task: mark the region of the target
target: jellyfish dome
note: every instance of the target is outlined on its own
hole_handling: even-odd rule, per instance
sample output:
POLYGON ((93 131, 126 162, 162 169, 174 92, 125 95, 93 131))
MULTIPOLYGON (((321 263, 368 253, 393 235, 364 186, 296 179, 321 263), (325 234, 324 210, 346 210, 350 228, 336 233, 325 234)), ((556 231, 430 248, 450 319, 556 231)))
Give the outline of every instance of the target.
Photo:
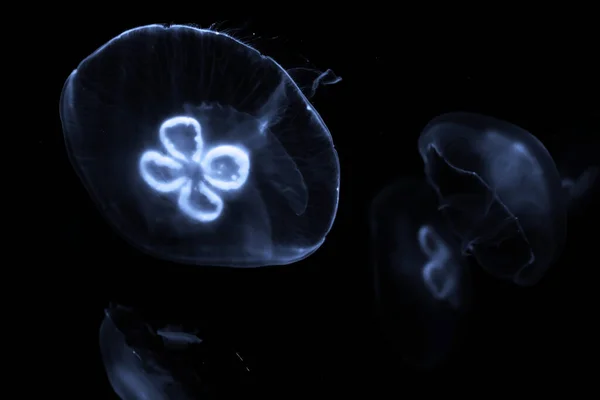
POLYGON ((552 158, 542 143, 527 131, 510 123, 482 115, 467 113, 448 113, 435 118, 426 126, 419 139, 419 150, 425 164, 425 171, 429 183, 436 191, 442 211, 462 243, 461 247, 463 254, 472 255, 483 269, 497 278, 512 280, 519 285, 528 286, 538 282, 561 253, 566 234, 566 202, 558 172, 552 158))
POLYGON ((188 264, 245 267, 288 264, 306 258, 320 247, 332 225, 337 211, 340 176, 339 161, 328 129, 290 74, 273 60, 227 34, 185 26, 150 25, 127 31, 113 39, 82 61, 66 81, 61 98, 60 109, 67 151, 72 165, 105 218, 121 236, 138 249, 161 259, 188 264))

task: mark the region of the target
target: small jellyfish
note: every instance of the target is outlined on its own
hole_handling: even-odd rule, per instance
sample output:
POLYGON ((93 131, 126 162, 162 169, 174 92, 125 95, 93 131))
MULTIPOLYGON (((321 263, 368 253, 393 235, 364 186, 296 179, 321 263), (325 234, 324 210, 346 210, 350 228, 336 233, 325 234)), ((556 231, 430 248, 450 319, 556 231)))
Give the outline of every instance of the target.
POLYGON ((444 361, 455 348, 459 335, 462 316, 469 306, 470 284, 468 274, 455 242, 438 213, 435 192, 424 182, 405 180, 388 185, 373 201, 370 214, 372 251, 374 260, 376 303, 383 330, 395 350, 411 366, 427 369, 435 367, 444 361))
POLYGON ((160 400, 205 398, 209 399, 225 397, 233 390, 240 389, 241 378, 250 371, 240 354, 214 340, 205 341, 198 334, 198 330, 189 331, 172 324, 156 330, 137 313, 132 309, 116 305, 108 308, 100 328, 100 350, 109 381, 116 394, 123 400, 154 399, 160 400))
POLYGON ((466 113, 448 113, 435 118, 425 127, 419 139, 418 147, 425 164, 425 172, 429 183, 437 194, 441 210, 455 233, 461 239, 461 250, 463 254, 473 256, 481 267, 494 277, 511 280, 522 286, 529 286, 537 283, 561 253, 566 233, 566 202, 557 169, 552 158, 542 143, 527 131, 510 123, 481 115, 466 113))
POLYGON ((339 160, 329 130, 306 96, 312 95, 318 86, 336 83, 341 79, 329 70, 321 74, 309 69, 285 70, 272 59, 225 33, 178 25, 169 26, 151 25, 126 31, 110 41, 81 62, 65 82, 60 103, 60 113, 67 150, 72 166, 105 218, 130 244, 158 258, 187 264, 244 267, 289 264, 307 257, 321 246, 335 219, 338 204, 340 176, 339 160))

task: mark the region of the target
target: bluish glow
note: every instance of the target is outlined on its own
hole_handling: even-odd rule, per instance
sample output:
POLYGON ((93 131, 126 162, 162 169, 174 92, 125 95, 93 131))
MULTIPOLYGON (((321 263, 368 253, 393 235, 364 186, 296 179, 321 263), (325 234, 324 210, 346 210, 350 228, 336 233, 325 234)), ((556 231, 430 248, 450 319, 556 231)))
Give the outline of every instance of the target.
POLYGON ((168 343, 188 344, 197 343, 202 343, 203 340, 194 334, 185 331, 180 328, 170 327, 166 327, 162 329, 158 329, 156 333, 160 336, 168 343))
POLYGON ((217 189, 225 191, 231 191, 240 189, 245 183, 248 178, 250 167, 249 157, 246 151, 237 147, 229 145, 222 145, 208 151, 206 155, 201 162, 201 165, 205 174, 205 179, 217 189), (231 158, 236 166, 236 171, 230 171, 223 162, 222 158, 231 158), (221 159, 221 162, 214 166, 218 159, 221 159))
MULTIPOLYGON (((123 400, 139 400, 146 399, 167 400, 176 399, 180 400, 212 398, 231 398, 227 395, 239 388, 241 378, 250 370, 238 352, 229 348, 223 348, 199 336, 197 329, 190 331, 174 325, 168 325, 157 330, 134 310, 117 305, 108 308, 100 327, 99 341, 103 364, 109 381, 116 394, 123 400), (214 374, 218 372, 218 379, 214 379, 214 374), (216 363, 218 370, 214 370, 216 363)), ((208 327, 203 327, 204 332, 210 332, 208 327)))
POLYGON ((107 310, 107 314, 101 325, 99 337, 100 341, 100 348, 105 369, 111 386, 121 400, 137 400, 148 399, 165 400, 176 398, 184 400, 193 398, 187 394, 183 384, 175 379, 171 371, 167 369, 165 364, 161 365, 157 360, 156 356, 146 351, 141 347, 137 347, 128 343, 127 335, 138 329, 136 336, 151 335, 150 329, 142 324, 129 328, 129 332, 118 326, 117 320, 113 318, 115 313, 122 314, 123 310, 107 310))
POLYGON ((457 250, 458 246, 437 211, 436 193, 424 182, 400 180, 383 189, 373 201, 370 217, 372 253, 374 262, 376 302, 379 318, 391 346, 404 362, 419 368, 432 368, 443 362, 454 347, 460 320, 469 303, 470 284, 467 271, 457 250))
POLYGON ((419 228, 417 235, 420 247, 427 259, 422 268, 422 276, 424 284, 433 297, 439 300, 444 300, 449 301, 456 298, 457 283, 460 277, 460 271, 449 247, 430 225, 424 225, 419 228))
POLYGON ((208 202, 213 208, 213 210, 203 210, 194 205, 192 198, 193 188, 194 190, 192 181, 188 181, 182 188, 177 203, 182 212, 194 220, 202 222, 210 222, 215 220, 220 216, 223 209, 223 202, 221 198, 212 191, 202 181, 198 185, 198 191, 208 202))
POLYGON ((564 177, 561 182, 562 187, 566 190, 568 199, 571 202, 584 198, 586 194, 595 189, 596 189, 600 181, 600 167, 596 166, 587 167, 577 178, 564 177))
POLYGON ((203 143, 201 126, 198 121, 193 118, 184 116, 178 116, 176 117, 170 118, 163 122, 159 130, 159 135, 160 141, 171 156, 184 162, 194 161, 195 162, 199 162, 203 151, 203 143), (169 131, 174 131, 178 136, 182 136, 183 130, 188 127, 192 128, 193 132, 193 147, 186 149, 177 149, 177 146, 174 141, 170 139, 169 131), (191 157, 187 157, 183 151, 191 151, 191 157))
POLYGON ((600 190, 600 150, 600 143, 597 139, 597 132, 592 131, 586 132, 580 132, 574 131, 565 134, 573 139, 573 142, 561 149, 555 158, 561 177, 561 184, 568 207, 569 218, 574 218, 574 222, 582 219, 587 219, 588 214, 593 213, 597 209, 598 197, 600 190))
POLYGON ((330 69, 324 72, 306 68, 286 71, 277 62, 225 33, 179 25, 151 25, 130 30, 114 38, 81 62, 65 82, 60 105, 64 136, 70 160, 84 185, 108 222, 132 245, 159 258, 182 263, 236 267, 290 264, 309 256, 321 246, 331 228, 337 212, 340 178, 339 161, 328 129, 309 99, 319 87, 341 81, 330 69))
POLYGON ((183 176, 184 171, 181 163, 173 159, 155 151, 147 151, 140 157, 140 173, 145 181, 155 190, 162 193, 167 193, 175 191, 181 188, 188 180, 187 176, 183 176), (167 168, 173 175, 172 180, 151 172, 150 167, 154 165, 159 168, 167 168))
POLYGON ((161 154, 154 150, 146 150, 140 158, 139 167, 142 178, 151 188, 161 193, 170 193, 179 191, 177 203, 180 211, 193 220, 206 223, 217 220, 221 215, 225 203, 215 191, 233 191, 242 188, 248 179, 250 168, 250 161, 248 151, 233 145, 221 145, 204 152, 201 124, 191 117, 177 116, 168 119, 162 124, 159 130, 160 141, 169 155, 161 154), (193 132, 192 148, 187 148, 182 144, 177 145, 175 141, 171 140, 169 132, 173 130, 178 137, 184 136, 184 131, 191 126, 193 132), (172 172, 168 178, 164 178, 164 173, 152 172, 151 165, 167 168, 172 172), (235 171, 230 171, 222 161, 227 158, 234 166, 235 171), (193 202, 192 196, 195 191, 199 194, 202 201, 193 202), (220 162, 217 166, 213 165, 219 158, 220 162))
POLYGON ((450 113, 434 118, 424 129, 419 139, 419 150, 424 161, 428 181, 439 197, 440 207, 455 232, 462 241, 461 249, 464 254, 472 255, 487 272, 500 279, 509 279, 520 285, 527 286, 537 283, 560 254, 566 233, 566 215, 565 198, 556 166, 545 147, 530 133, 510 123, 481 115, 465 113, 450 113))

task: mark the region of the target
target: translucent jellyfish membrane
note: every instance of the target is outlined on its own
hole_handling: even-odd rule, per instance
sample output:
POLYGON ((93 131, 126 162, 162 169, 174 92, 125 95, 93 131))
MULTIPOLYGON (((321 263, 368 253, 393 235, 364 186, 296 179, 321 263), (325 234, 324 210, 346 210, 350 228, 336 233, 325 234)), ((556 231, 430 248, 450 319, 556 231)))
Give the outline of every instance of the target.
POLYGON ((187 331, 180 327, 171 325, 156 330, 133 310, 117 305, 108 308, 100 328, 100 347, 103 361, 110 384, 117 395, 123 400, 157 399, 157 400, 211 398, 228 393, 228 389, 235 387, 237 382, 230 379, 238 379, 241 373, 247 373, 248 369, 239 353, 235 352, 235 357, 192 331, 187 331), (217 381, 224 382, 225 388, 220 386, 217 381))
POLYGON ((551 264, 560 255, 566 234, 566 209, 559 176, 553 160, 543 145, 527 131, 509 123, 485 116, 467 113, 448 113, 435 118, 424 128, 418 143, 420 152, 425 164, 425 172, 431 185, 437 193, 441 208, 461 242, 462 253, 472 255, 487 272, 498 278, 509 279, 520 285, 533 285, 541 279, 551 264))
POLYGON ((167 360, 163 357, 157 356, 161 346, 159 338, 154 335, 150 328, 141 321, 136 320, 134 315, 129 311, 121 309, 108 309, 100 330, 100 347, 104 364, 110 384, 117 395, 123 400, 154 399, 158 400, 175 398, 192 399, 182 382, 178 381, 168 367, 167 360))
POLYGON ((332 225, 337 211, 340 177, 339 162, 329 131, 298 85, 302 83, 309 96, 320 85, 340 81, 331 71, 317 74, 307 69, 285 70, 272 59, 226 34, 184 26, 153 25, 130 30, 113 39, 84 60, 69 77, 63 89, 60 111, 67 148, 71 163, 104 216, 122 236, 135 246, 159 258, 190 264, 247 267, 288 264, 308 256, 320 247, 332 225))
POLYGON ((378 312, 385 333, 396 352, 410 365, 421 368, 432 368, 443 362, 453 349, 458 337, 461 316, 469 303, 470 283, 458 249, 458 244, 449 232, 437 211, 437 200, 434 191, 424 182, 403 179, 384 189, 373 201, 370 214, 372 251, 373 255, 378 312))

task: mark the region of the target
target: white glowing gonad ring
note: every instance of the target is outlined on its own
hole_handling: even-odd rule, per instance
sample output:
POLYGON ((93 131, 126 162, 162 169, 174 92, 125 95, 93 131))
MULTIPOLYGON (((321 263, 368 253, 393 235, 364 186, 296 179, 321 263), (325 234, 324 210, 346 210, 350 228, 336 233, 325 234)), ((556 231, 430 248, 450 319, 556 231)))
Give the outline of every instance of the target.
POLYGON ((180 211, 193 220, 206 223, 217 220, 221 215, 224 208, 224 202, 218 192, 228 192, 240 190, 247 182, 250 171, 250 159, 248 151, 238 146, 227 144, 214 147, 205 151, 201 125, 196 119, 185 116, 177 116, 166 120, 161 124, 158 137, 167 154, 154 150, 146 150, 139 159, 139 172, 145 183, 156 192, 166 194, 177 194, 177 204, 180 211), (193 148, 180 148, 170 137, 170 133, 179 131, 192 128, 194 132, 193 148), (228 157, 237 167, 237 171, 233 173, 226 173, 221 169, 213 169, 214 160, 228 157), (194 191, 200 194, 211 204, 213 208, 202 208, 192 202, 192 195, 194 191), (200 168, 202 179, 196 181, 189 173, 200 168), (153 167, 169 171, 169 179, 153 171, 153 167))

